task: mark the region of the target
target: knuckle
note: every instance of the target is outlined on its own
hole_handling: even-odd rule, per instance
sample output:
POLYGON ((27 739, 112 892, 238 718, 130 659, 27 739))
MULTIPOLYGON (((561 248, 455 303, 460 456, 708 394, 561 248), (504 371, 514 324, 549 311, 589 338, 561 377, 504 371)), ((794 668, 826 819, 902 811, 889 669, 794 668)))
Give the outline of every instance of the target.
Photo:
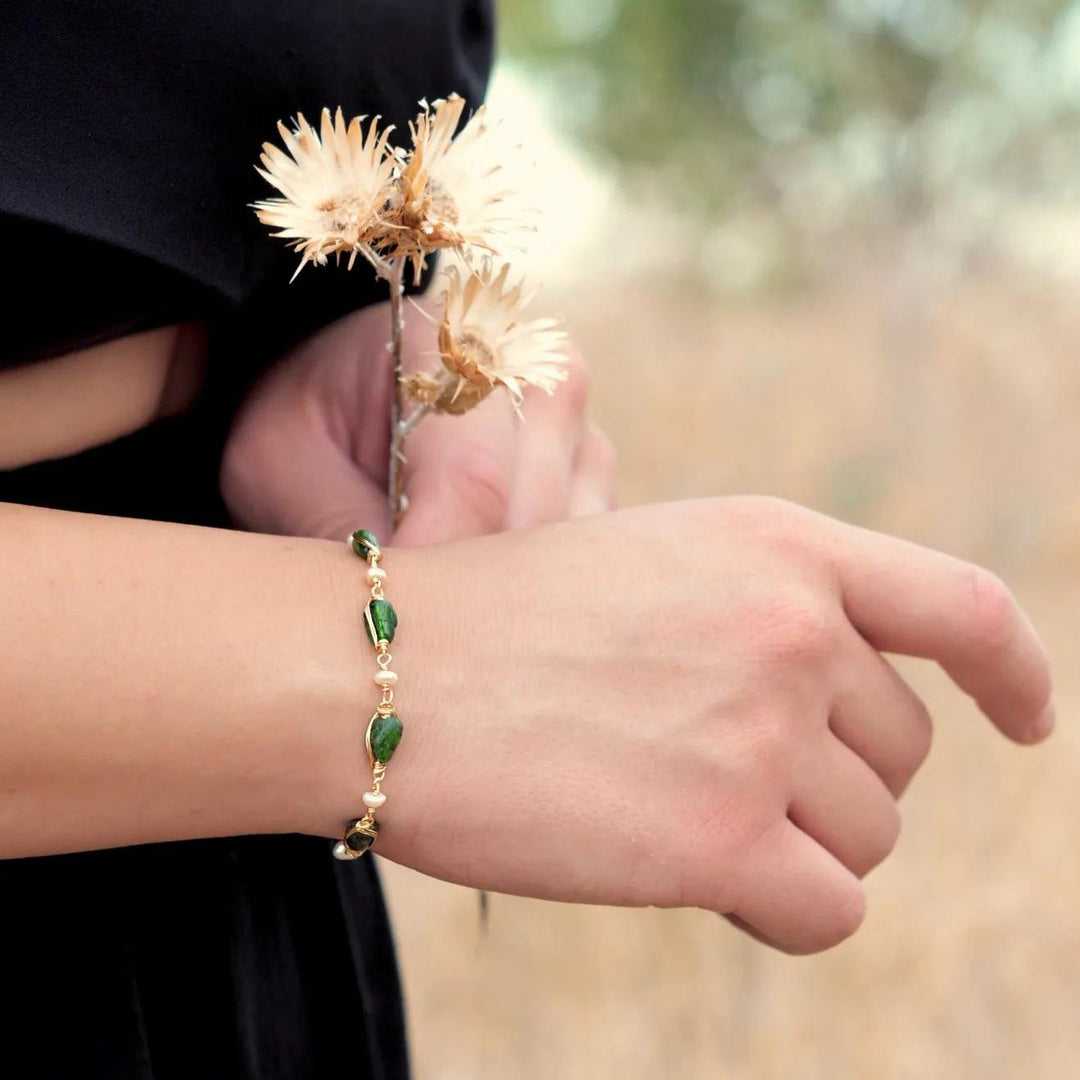
POLYGON ((925 704, 920 700, 916 699, 913 710, 913 722, 911 726, 911 733, 908 766, 912 775, 926 760, 931 750, 933 741, 933 724, 931 716, 925 704))
POLYGON ((560 401, 567 412, 576 415, 585 411, 589 396, 589 373, 587 364, 579 351, 573 348, 568 352, 565 367, 566 379, 556 392, 556 400, 560 401))
POLYGON ((980 567, 971 567, 968 572, 969 576, 968 584, 972 608, 972 624, 979 646, 986 652, 999 652, 1005 649, 1013 642, 1018 624, 1018 615, 1016 603, 1009 588, 997 575, 980 567))
POLYGON ((755 533, 776 539, 789 541, 804 535, 810 515, 806 509, 788 500, 773 495, 753 495, 741 497, 738 501, 736 512, 748 528, 755 533))
POLYGON ((219 464, 218 477, 219 490, 222 498, 231 513, 240 518, 251 512, 253 505, 262 503, 267 477, 271 476, 274 458, 270 445, 251 431, 249 427, 235 429, 227 441, 219 464))
POLYGON ((868 864, 865 868, 864 873, 879 865, 893 852, 900 837, 902 829, 902 820, 899 809, 895 802, 890 802, 889 809, 884 815, 868 852, 868 864))
POLYGON ((249 463, 235 438, 231 439, 224 448, 219 468, 219 486, 222 497, 227 504, 240 498, 246 489, 249 472, 249 463))
POLYGON ((729 519, 729 524, 740 525, 753 532, 772 532, 779 528, 786 526, 791 505, 785 500, 769 495, 750 495, 729 499, 718 499, 714 502, 724 510, 729 519))
POLYGON ((614 445, 604 431, 594 426, 589 429, 588 437, 590 444, 589 453, 602 475, 608 478, 612 478, 616 475, 617 457, 614 445))
POLYGON ((764 778, 772 785, 787 777, 788 765, 791 755, 791 726, 781 708, 762 709, 747 728, 744 744, 746 769, 755 780, 764 778))
POLYGON ((774 496, 750 496, 722 500, 725 532, 749 544, 763 555, 782 559, 787 571, 803 578, 810 577, 820 579, 830 565, 828 519, 802 506, 774 496))
POLYGON ((786 601, 775 601, 765 606, 757 612, 758 633, 766 656, 785 664, 801 662, 816 663, 830 655, 835 644, 836 632, 834 621, 822 605, 808 598, 793 598, 786 601))
POLYGON ((750 850, 780 821, 773 808, 758 800, 738 796, 715 783, 715 777, 684 793, 673 808, 672 819, 676 826, 672 834, 676 841, 677 888, 671 906, 690 906, 721 910, 733 903, 733 874, 726 879, 717 875, 717 867, 737 865, 740 853, 750 850))
POLYGON ((742 803, 730 794, 725 794, 713 783, 706 781, 703 776, 680 800, 675 813, 679 826, 677 833, 681 844, 699 861, 710 863, 720 847, 732 843, 754 828, 754 816, 751 805, 742 803))
POLYGON ((693 797, 686 799, 675 815, 678 822, 677 834, 680 839, 680 843, 691 864, 709 863, 718 846, 718 838, 724 835, 731 825, 730 813, 733 808, 724 800, 703 789, 693 797))

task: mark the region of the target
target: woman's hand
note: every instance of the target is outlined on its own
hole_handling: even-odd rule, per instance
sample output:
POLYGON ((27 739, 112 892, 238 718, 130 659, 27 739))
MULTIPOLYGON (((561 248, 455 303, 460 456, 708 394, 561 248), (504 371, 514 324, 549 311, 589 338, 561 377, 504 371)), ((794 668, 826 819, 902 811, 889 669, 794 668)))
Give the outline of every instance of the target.
MULTIPOLYGON (((338 539, 362 524, 386 538, 391 534, 386 489, 390 371, 386 345, 389 329, 388 304, 379 304, 338 320, 295 348, 261 379, 241 409, 229 438, 221 471, 222 493, 237 522, 251 531, 338 539)), ((614 467, 611 449, 604 436, 586 420, 586 371, 579 357, 571 357, 568 380, 552 397, 530 390, 524 409, 526 422, 515 417, 506 396, 497 394, 463 417, 427 416, 408 439, 405 483, 411 508, 394 541, 400 545, 426 544, 550 522, 609 509, 614 500, 614 467)), ((435 328, 411 305, 406 305, 406 368, 411 370, 434 365, 435 328)))
MULTIPOLYGON (((1048 661, 1029 623, 999 579, 973 565, 771 499, 733 498, 648 507, 419 551, 391 550, 385 560, 401 622, 394 648, 405 737, 383 785, 390 798, 381 814, 380 853, 426 873, 475 887, 568 901, 709 908, 782 949, 801 954, 834 945, 852 933, 864 916, 862 877, 891 851, 901 826, 896 802, 929 750, 932 729, 925 707, 882 656, 882 650, 935 659, 1008 737, 1027 744, 1045 737, 1052 723, 1048 661)), ((343 755, 335 800, 338 817, 355 807, 359 765, 351 753, 343 755)))

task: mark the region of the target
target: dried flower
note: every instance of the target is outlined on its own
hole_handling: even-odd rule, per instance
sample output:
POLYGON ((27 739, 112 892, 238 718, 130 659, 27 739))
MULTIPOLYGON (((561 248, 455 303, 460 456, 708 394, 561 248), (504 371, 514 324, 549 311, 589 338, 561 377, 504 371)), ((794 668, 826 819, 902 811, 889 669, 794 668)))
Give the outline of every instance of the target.
POLYGON ((350 269, 360 253, 390 286, 390 346, 394 391, 390 404, 389 504, 396 524, 405 511, 403 463, 405 439, 429 411, 460 415, 477 405, 501 385, 507 389, 515 410, 520 411, 525 386, 532 385, 550 394, 566 379, 565 334, 551 319, 518 320, 527 300, 521 282, 511 286, 507 264, 496 270, 490 257, 477 258, 473 249, 493 253, 511 243, 514 234, 531 230, 527 215, 503 180, 502 150, 482 106, 454 138, 466 103, 456 94, 423 108, 410 129, 412 148, 407 154, 389 146, 390 127, 380 131, 376 116, 364 131, 364 116, 345 122, 342 110, 323 110, 318 134, 299 113, 293 130, 277 124, 285 150, 265 142, 258 172, 280 195, 253 204, 259 219, 302 256, 293 278, 309 263, 320 265, 347 252, 350 269), (410 262, 418 282, 429 254, 445 247, 460 255, 465 268, 450 266, 444 275, 444 313, 438 336, 441 369, 403 376, 403 275, 410 262), (422 406, 404 417, 405 395, 422 406))
POLYGON ((444 272, 444 317, 439 329, 439 351, 444 370, 405 376, 404 389, 413 400, 439 413, 461 414, 476 406, 500 384, 509 391, 515 410, 520 408, 524 385, 533 385, 551 394, 566 377, 564 348, 567 336, 554 319, 538 319, 518 323, 519 312, 528 301, 521 283, 512 286, 508 284, 509 266, 504 263, 497 274, 490 259, 484 259, 480 266, 465 273, 453 265, 444 272))
POLYGON ((259 174, 281 193, 282 197, 263 200, 253 204, 260 222, 280 230, 272 235, 286 240, 302 257, 294 278, 308 262, 324 266, 329 256, 348 252, 350 269, 358 252, 372 260, 372 242, 378 233, 393 192, 394 158, 388 151, 389 128, 378 130, 378 116, 372 119, 365 135, 362 117, 355 117, 347 126, 340 107, 334 116, 324 108, 321 120, 321 138, 301 114, 297 115, 293 132, 280 122, 277 127, 288 154, 272 143, 264 143, 259 174))
POLYGON ((461 133, 454 138, 465 104, 463 97, 453 94, 430 105, 421 101, 422 111, 410 126, 413 148, 401 158, 400 201, 395 224, 387 231, 388 257, 411 259, 417 282, 425 265, 427 254, 442 247, 466 251, 469 245, 496 252, 501 239, 528 228, 519 209, 515 211, 511 190, 504 184, 500 150, 493 136, 485 107, 481 106, 466 124, 461 133))

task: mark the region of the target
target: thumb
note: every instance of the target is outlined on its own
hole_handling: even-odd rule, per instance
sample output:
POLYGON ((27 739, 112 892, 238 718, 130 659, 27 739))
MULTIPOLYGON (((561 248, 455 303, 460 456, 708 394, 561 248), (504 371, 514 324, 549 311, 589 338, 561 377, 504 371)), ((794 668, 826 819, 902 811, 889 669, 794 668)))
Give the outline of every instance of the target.
POLYGON ((426 416, 407 440, 403 478, 409 506, 394 536, 394 544, 413 546, 446 542, 497 532, 505 528, 513 475, 516 467, 517 442, 514 429, 516 419, 507 399, 494 395, 463 416, 426 416))
POLYGON ((295 430, 296 425, 287 423, 280 426, 260 425, 256 430, 248 429, 248 437, 231 440, 221 470, 221 492, 232 515, 241 526, 250 530, 285 535, 341 539, 361 526, 382 535, 390 534, 390 517, 387 494, 339 447, 323 427, 305 424, 302 430, 295 430))

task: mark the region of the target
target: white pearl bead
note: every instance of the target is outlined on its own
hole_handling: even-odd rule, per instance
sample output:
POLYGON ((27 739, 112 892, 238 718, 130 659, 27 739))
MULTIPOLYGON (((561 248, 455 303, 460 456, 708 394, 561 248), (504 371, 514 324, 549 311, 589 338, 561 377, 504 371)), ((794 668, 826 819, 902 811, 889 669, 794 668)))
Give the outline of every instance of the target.
POLYGON ((344 842, 340 840, 335 843, 333 850, 333 854, 335 858, 343 861, 347 861, 351 860, 352 856, 344 842))
POLYGON ((369 584, 384 583, 387 577, 386 571, 377 566, 369 566, 366 576, 369 584))
POLYGON ((397 683, 398 676, 393 670, 380 670, 374 676, 374 682, 380 687, 392 686, 397 683))
POLYGON ((377 809, 383 806, 386 802, 387 796, 380 792, 370 792, 363 793, 362 800, 365 806, 371 809, 377 809))

